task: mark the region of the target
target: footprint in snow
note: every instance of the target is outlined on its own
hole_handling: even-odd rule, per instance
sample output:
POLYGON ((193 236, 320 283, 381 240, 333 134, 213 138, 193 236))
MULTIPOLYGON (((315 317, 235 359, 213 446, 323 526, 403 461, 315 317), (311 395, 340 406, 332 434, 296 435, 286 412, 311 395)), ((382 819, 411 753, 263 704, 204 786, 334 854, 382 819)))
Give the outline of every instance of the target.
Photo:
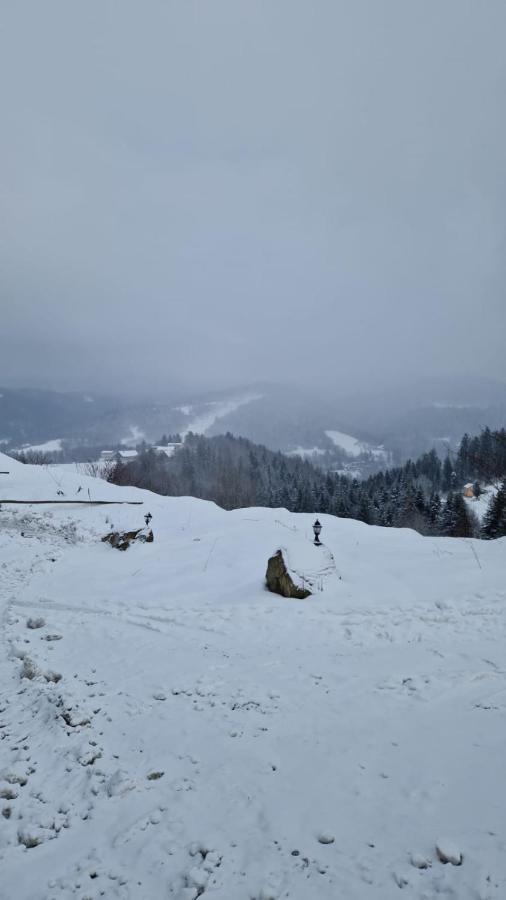
POLYGON ((218 886, 218 871, 222 865, 223 855, 216 850, 209 848, 206 844, 194 843, 189 848, 188 853, 190 858, 188 869, 179 876, 170 886, 170 895, 180 900, 195 900, 205 894, 208 889, 213 890, 218 886))

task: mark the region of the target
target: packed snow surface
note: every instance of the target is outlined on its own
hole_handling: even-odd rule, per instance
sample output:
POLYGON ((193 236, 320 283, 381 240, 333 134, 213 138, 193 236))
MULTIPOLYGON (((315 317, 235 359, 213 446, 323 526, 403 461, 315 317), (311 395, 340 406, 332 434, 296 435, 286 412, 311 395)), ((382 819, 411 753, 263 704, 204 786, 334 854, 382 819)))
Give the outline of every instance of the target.
POLYGON ((225 510, 191 498, 165 498, 131 488, 119 488, 70 470, 24 466, 0 454, 0 499, 63 499, 59 505, 2 505, 0 512, 0 900, 31 900, 120 898, 124 900, 282 900, 435 900, 503 900, 506 896, 506 813, 504 748, 506 743, 505 568, 506 539, 488 542, 422 537, 411 531, 382 529, 321 515, 323 548, 311 544, 313 516, 268 509, 225 510), (266 559, 282 547, 292 570, 305 578, 324 571, 307 601, 287 600, 264 590, 266 559), (108 530, 141 528, 147 511, 153 515, 154 544, 135 544, 124 554, 99 541, 108 530), (72 501, 82 497, 94 500, 141 500, 142 506, 80 506, 72 501))

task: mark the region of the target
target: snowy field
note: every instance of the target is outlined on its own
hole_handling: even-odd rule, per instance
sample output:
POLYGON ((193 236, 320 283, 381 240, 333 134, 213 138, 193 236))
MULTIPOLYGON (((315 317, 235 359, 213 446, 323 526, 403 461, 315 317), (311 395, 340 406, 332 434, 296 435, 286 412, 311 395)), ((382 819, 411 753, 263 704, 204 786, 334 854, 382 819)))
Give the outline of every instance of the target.
POLYGON ((416 900, 502 900, 506 897, 506 666, 505 662, 506 540, 487 542, 427 537, 321 516, 323 549, 310 545, 312 517, 263 508, 224 512, 212 504, 188 498, 172 499, 107 484, 72 471, 23 466, 0 454, 0 499, 65 500, 61 505, 0 507, 0 900, 97 900, 102 897, 135 900, 416 900), (266 560, 279 547, 286 548, 291 563, 302 575, 332 556, 336 567, 307 601, 287 600, 264 591, 266 560), (111 528, 139 528, 147 511, 153 514, 154 544, 136 544, 122 554, 99 540, 111 528), (143 506, 78 506, 73 500, 87 499, 142 500, 143 506))
POLYGON ((342 432, 334 430, 327 430, 325 433, 335 446, 345 451, 351 457, 357 457, 364 453, 369 453, 378 458, 387 460, 390 454, 381 447, 373 447, 365 442, 363 442, 352 436, 342 432))
POLYGON ((43 453, 60 452, 62 449, 62 439, 53 439, 40 444, 26 445, 17 449, 17 452, 36 452, 43 453))

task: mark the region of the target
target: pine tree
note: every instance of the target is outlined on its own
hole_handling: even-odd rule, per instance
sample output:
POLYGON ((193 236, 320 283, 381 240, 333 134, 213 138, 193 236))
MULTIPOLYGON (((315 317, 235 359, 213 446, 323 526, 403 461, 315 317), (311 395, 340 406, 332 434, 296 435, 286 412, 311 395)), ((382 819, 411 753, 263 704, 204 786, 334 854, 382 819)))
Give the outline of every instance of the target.
POLYGON ((442 475, 442 488, 445 493, 452 490, 452 485, 453 467, 449 455, 446 456, 443 466, 442 475))
POLYGON ((429 502, 429 521, 433 526, 438 520, 441 514, 441 500, 440 495, 436 492, 432 492, 429 502))
POLYGON ((453 529, 450 536, 457 537, 473 537, 473 529, 467 506, 464 499, 460 493, 454 494, 453 511, 453 529))
POLYGON ((437 522, 437 529, 438 533, 444 536, 452 536, 455 523, 455 495, 451 492, 449 492, 444 503, 441 507, 439 518, 437 522))
POLYGON ((482 534, 485 539, 493 539, 506 536, 506 482, 504 482, 496 495, 492 498, 484 518, 482 526, 482 534))

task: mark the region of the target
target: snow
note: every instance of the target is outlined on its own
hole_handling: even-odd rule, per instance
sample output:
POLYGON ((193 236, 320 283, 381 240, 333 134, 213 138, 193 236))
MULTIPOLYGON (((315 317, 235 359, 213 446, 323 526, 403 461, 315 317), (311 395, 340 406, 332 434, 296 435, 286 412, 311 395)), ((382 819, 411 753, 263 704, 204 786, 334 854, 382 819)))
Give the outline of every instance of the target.
POLYGON ((194 498, 165 498, 132 488, 116 487, 62 467, 27 467, 0 454, 0 498, 69 499, 62 506, 2 506, 0 513, 0 812, 0 897, 5 900, 99 899, 272 900, 393 900, 401 889, 405 900, 444 898, 500 900, 506 896, 504 761, 506 718, 504 539, 485 542, 420 536, 411 531, 382 529, 321 514, 323 548, 312 546, 312 516, 267 509, 224 510, 194 498), (291 570, 308 581, 317 576, 312 597, 290 601, 265 591, 263 580, 268 556, 283 547, 291 570), (124 554, 99 541, 108 530, 141 527, 147 510, 153 514, 154 544, 135 544, 124 554), (72 503, 79 488, 94 499, 142 500, 143 506, 79 506, 72 503))
POLYGON ((384 459, 388 459, 389 453, 382 447, 374 447, 348 434, 333 430, 327 430, 325 433, 335 446, 345 451, 349 456, 356 457, 364 453, 369 453, 378 458, 384 459))
POLYGON ((334 444, 336 446, 342 449, 351 456, 359 456, 363 451, 363 447, 362 443, 350 435, 335 430, 325 431, 326 434, 334 444))
POLYGON ((479 497, 464 498, 468 507, 477 517, 481 523, 487 511, 491 501, 497 492, 501 484, 490 484, 482 486, 482 492, 479 497))
POLYGON ((61 451, 62 447, 62 439, 53 439, 40 444, 28 445, 23 446, 20 450, 22 452, 40 452, 42 453, 57 452, 61 451))
MULTIPOLYGON (((207 404, 207 409, 194 417, 185 427, 181 432, 183 441, 187 434, 191 432, 195 434, 206 434, 213 425, 220 419, 229 415, 241 407, 255 400, 261 399, 261 394, 249 394, 220 401, 213 401, 207 404)), ((191 413, 193 407, 180 407, 179 409, 187 415, 191 413)))

